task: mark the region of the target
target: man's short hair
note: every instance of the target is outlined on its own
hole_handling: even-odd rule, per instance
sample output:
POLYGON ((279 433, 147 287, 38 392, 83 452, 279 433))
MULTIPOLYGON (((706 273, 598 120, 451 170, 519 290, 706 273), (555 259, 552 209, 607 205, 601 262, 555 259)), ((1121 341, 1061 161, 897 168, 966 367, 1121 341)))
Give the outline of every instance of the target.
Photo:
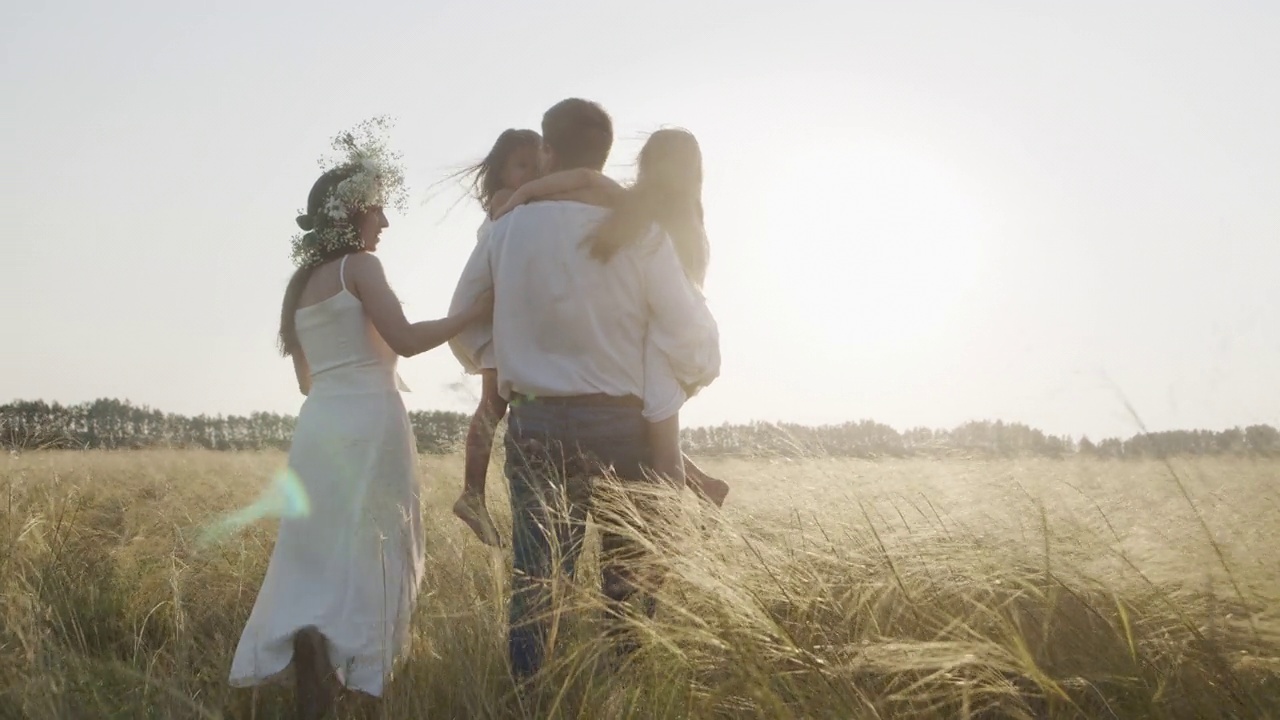
POLYGON ((577 98, 569 98, 556 104, 544 113, 542 124, 543 141, 554 151, 559 169, 587 168, 599 171, 603 170, 612 146, 613 136, 612 121, 606 111, 597 103, 577 98))

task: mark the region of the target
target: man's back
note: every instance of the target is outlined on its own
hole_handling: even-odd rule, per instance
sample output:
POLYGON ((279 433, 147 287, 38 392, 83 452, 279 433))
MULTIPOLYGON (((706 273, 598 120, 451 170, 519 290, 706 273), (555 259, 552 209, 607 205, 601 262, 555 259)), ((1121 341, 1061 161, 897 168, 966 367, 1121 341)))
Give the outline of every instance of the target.
POLYGON ((590 257, 582 242, 609 211, 576 202, 543 202, 520 207, 493 225, 489 235, 489 258, 495 293, 493 336, 501 395, 510 398, 512 391, 531 396, 569 396, 594 394, 642 396, 644 379, 643 352, 650 312, 646 276, 647 264, 662 239, 659 234, 603 263, 590 257))

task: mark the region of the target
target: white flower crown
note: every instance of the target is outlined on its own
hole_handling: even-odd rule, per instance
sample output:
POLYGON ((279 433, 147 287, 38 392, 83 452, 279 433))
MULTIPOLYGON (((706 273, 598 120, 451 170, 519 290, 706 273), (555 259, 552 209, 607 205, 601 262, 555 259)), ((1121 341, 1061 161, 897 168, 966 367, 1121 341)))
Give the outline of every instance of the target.
POLYGON ((403 211, 407 203, 407 192, 400 154, 392 152, 386 143, 385 134, 393 124, 388 118, 379 116, 363 122, 351 130, 340 134, 333 139, 332 146, 340 155, 332 158, 321 158, 320 165, 325 172, 339 168, 354 168, 354 173, 338 183, 325 199, 319 211, 323 218, 300 214, 300 225, 304 221, 314 229, 293 237, 292 256, 296 265, 303 267, 320 262, 337 250, 348 247, 359 249, 361 245, 359 233, 351 223, 353 215, 377 207, 392 207, 403 211))

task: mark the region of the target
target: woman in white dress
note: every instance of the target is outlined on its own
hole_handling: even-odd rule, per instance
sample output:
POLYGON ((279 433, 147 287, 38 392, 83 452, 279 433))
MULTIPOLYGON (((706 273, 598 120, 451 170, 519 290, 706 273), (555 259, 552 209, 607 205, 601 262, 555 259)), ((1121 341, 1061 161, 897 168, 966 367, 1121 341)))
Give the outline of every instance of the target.
POLYGON ((377 147, 361 148, 346 136, 347 161, 322 175, 310 192, 306 213, 297 219, 306 234, 294 239, 294 257, 299 267, 285 292, 280 329, 281 352, 293 359, 300 389, 306 397, 297 419, 288 464, 305 494, 302 517, 283 517, 264 581, 237 648, 229 678, 234 686, 247 686, 294 677, 300 718, 319 718, 329 711, 338 685, 379 698, 396 659, 406 648, 423 565, 423 537, 416 474, 417 452, 396 372, 397 356, 412 356, 441 345, 467 325, 491 312, 491 297, 483 298, 464 312, 446 319, 408 323, 374 253, 387 222, 382 206, 400 190, 400 172, 377 147))

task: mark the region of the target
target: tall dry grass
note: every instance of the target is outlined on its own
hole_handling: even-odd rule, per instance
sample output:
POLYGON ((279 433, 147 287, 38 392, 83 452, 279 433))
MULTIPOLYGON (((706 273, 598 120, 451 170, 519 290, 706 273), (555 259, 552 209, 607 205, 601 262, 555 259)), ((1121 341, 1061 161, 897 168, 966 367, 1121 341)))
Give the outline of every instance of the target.
MULTIPOLYGON (((383 707, 389 717, 709 718, 1280 717, 1280 463, 1221 460, 1172 465, 1074 461, 980 462, 723 461, 706 463, 735 487, 723 514, 708 512, 687 496, 648 534, 667 574, 655 619, 634 621, 644 641, 639 652, 620 665, 599 636, 590 562, 564 594, 557 649, 547 670, 528 693, 516 693, 505 669, 505 585, 510 559, 481 547, 447 512, 460 485, 458 457, 423 458, 429 560, 411 653, 393 680, 383 707)), ((0 459, 0 718, 287 718, 291 703, 288 689, 233 690, 225 683, 230 659, 266 566, 275 528, 266 520, 209 549, 197 546, 198 533, 220 513, 249 503, 284 459, 279 453, 152 452, 39 452, 0 459)), ((490 502, 501 526, 510 526, 497 473, 490 502)))

